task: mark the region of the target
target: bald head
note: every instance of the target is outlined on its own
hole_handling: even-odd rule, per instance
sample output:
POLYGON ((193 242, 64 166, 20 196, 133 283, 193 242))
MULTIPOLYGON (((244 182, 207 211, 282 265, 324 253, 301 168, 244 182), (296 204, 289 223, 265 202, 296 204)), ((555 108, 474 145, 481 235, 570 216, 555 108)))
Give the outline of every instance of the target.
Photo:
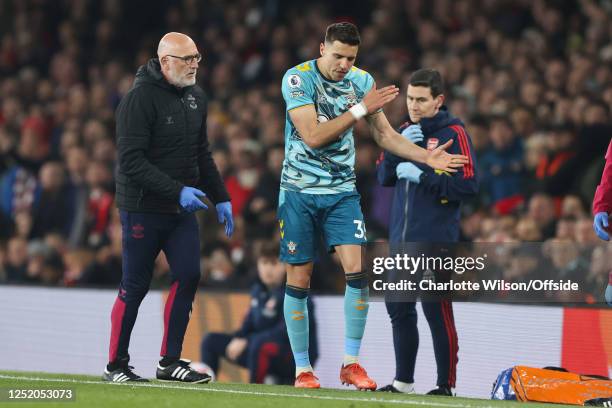
POLYGON ((175 32, 170 32, 163 36, 159 43, 157 52, 163 75, 168 82, 180 88, 193 85, 195 84, 198 65, 201 57, 193 40, 188 36, 184 34, 175 32))
POLYGON ((159 59, 167 55, 176 55, 180 56, 187 55, 191 55, 197 53, 197 48, 193 40, 188 36, 184 34, 176 32, 171 32, 164 35, 160 41, 158 46, 157 53, 159 59))

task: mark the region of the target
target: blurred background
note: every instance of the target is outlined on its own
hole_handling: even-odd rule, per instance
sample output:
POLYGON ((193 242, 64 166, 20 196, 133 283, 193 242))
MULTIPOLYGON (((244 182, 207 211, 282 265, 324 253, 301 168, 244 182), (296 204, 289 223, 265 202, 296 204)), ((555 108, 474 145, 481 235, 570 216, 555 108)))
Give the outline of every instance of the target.
MULTIPOLYGON (((599 243, 591 227, 590 205, 603 168, 605 152, 611 136, 610 107, 612 103, 612 2, 608 0, 545 1, 541 0, 409 0, 338 1, 244 0, 230 1, 0 0, 0 282, 64 286, 117 286, 121 276, 121 231, 113 200, 116 160, 114 110, 131 85, 137 68, 155 55, 158 40, 168 30, 190 34, 203 54, 197 81, 209 95, 208 133, 214 156, 232 198, 237 227, 233 239, 226 239, 213 211, 201 212, 203 286, 217 288, 247 288, 256 276, 254 259, 262 242, 278 239, 275 218, 280 170, 284 152, 284 103, 279 89, 282 76, 289 67, 316 57, 328 23, 347 20, 357 24, 363 37, 356 65, 372 74, 380 85, 397 84, 403 93, 384 111, 395 128, 406 120, 405 91, 410 72, 423 66, 439 69, 446 81, 448 106, 453 114, 464 120, 475 147, 482 176, 480 197, 463 207, 462 240, 487 242, 548 241, 575 243, 590 250, 575 251, 575 258, 602 289, 606 285, 611 249, 599 243)), ((371 241, 386 239, 391 190, 376 185, 375 164, 380 151, 361 120, 356 127, 358 187, 371 241)), ((333 292, 345 285, 335 260, 323 254, 317 261, 313 284, 315 293, 333 292)), ((168 266, 162 254, 157 263, 153 287, 163 287, 168 281, 168 266)))

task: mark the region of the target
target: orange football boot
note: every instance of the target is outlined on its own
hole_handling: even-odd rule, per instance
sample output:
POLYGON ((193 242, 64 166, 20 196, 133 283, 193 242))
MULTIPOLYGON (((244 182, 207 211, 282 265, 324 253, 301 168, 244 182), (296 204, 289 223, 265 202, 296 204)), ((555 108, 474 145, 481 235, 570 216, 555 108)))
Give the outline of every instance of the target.
POLYGON ((294 386, 297 388, 320 388, 320 384, 318 379, 311 370, 306 372, 303 372, 299 374, 295 381, 294 386))
POLYGON ((342 367, 340 373, 340 380, 343 385, 353 385, 359 390, 369 390, 373 391, 376 389, 377 385, 375 381, 368 377, 366 370, 358 363, 354 363, 342 367))

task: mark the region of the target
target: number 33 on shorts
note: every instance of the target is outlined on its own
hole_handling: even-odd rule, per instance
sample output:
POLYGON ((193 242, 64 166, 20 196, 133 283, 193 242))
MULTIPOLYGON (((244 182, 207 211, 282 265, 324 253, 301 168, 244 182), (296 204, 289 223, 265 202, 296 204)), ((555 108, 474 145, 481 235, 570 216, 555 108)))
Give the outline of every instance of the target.
POLYGON ((356 226, 355 238, 361 239, 365 237, 366 233, 365 225, 364 221, 360 220, 354 220, 353 222, 356 226))

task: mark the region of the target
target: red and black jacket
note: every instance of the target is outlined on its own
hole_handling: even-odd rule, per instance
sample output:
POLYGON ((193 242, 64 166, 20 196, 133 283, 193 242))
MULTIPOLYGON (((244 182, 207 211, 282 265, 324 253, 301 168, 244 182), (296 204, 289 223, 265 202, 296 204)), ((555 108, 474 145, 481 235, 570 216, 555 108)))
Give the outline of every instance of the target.
MULTIPOLYGON (((478 194, 478 175, 473 146, 462 122, 451 115, 443 106, 434 117, 422 119, 420 123, 425 139, 417 145, 431 150, 445 143, 449 140, 454 140, 447 152, 454 154, 462 154, 469 157, 469 162, 454 174, 437 171, 422 163, 413 163, 427 174, 418 185, 396 177, 396 165, 406 160, 385 151, 377 166, 378 181, 384 186, 395 186, 394 198, 392 204, 390 223, 390 242, 454 242, 459 239, 460 227, 459 221, 461 201, 478 194)), ((411 124, 406 122, 399 130, 400 132, 411 124)))

